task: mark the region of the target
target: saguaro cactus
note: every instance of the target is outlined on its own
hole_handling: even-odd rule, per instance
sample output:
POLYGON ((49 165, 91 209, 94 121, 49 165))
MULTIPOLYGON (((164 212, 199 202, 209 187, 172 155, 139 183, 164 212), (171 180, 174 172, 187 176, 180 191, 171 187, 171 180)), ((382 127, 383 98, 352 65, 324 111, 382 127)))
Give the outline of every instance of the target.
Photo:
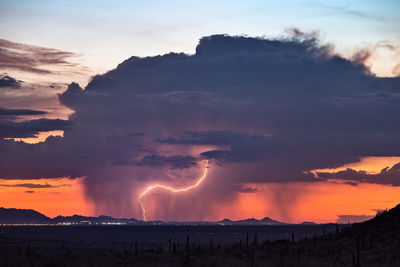
POLYGON ((357 262, 356 260, 357 267, 360 267, 361 266, 360 255, 360 238, 357 238, 357 262))
POLYGON ((246 233, 246 248, 248 248, 249 244, 248 231, 246 233))
POLYGON ((251 267, 254 267, 254 256, 255 252, 254 251, 254 247, 251 251, 251 267))
POLYGON ((138 254, 138 242, 136 238, 135 243, 135 256, 139 255, 138 254))

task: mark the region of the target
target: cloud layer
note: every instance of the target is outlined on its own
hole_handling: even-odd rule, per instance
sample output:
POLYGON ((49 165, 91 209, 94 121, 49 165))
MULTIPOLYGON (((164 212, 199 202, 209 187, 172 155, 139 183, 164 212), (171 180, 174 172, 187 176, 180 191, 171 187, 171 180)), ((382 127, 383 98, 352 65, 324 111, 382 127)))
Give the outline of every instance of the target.
POLYGON ((8 74, 0 74, 0 88, 5 87, 15 88, 19 88, 21 82, 12 77, 7 75, 8 74))
MULTIPOLYGON (((131 57, 106 74, 97 76, 83 89, 73 82, 59 98, 61 104, 74 110, 68 121, 29 121, 10 126, 2 123, 1 137, 29 136, 39 129, 65 129, 64 137, 49 137, 44 144, 31 145, 3 140, 0 144, 0 177, 26 179, 49 177, 85 177, 86 197, 97 205, 98 209, 114 215, 140 216, 134 198, 149 183, 160 182, 178 186, 190 184, 201 174, 201 163, 207 160, 211 166, 207 182, 193 196, 193 202, 171 204, 164 202, 166 212, 173 214, 189 213, 195 204, 198 214, 213 212, 208 202, 229 203, 240 193, 256 193, 258 188, 244 187, 245 183, 302 181, 313 182, 329 177, 321 174, 318 180, 309 170, 331 168, 358 161, 361 156, 400 156, 400 127, 396 114, 400 114, 400 78, 379 78, 372 75, 366 67, 358 61, 351 61, 336 55, 330 46, 321 45, 315 35, 298 32, 292 38, 272 40, 237 36, 217 35, 201 38, 194 55, 174 53, 147 58, 131 57), (23 163, 24 170, 17 168, 23 163)), ((55 53, 55 60, 63 61, 64 54, 55 53)), ((392 179, 381 179, 382 183, 395 184, 392 179)), ((375 178, 366 181, 374 182, 375 178)))
POLYGON ((56 65, 74 66, 75 64, 68 61, 68 58, 76 56, 74 53, 57 50, 58 49, 47 48, 8 41, 9 40, 0 39, 0 69, 12 69, 35 73, 48 74, 52 71, 43 66, 56 65))
POLYGON ((43 115, 48 113, 44 111, 35 110, 23 109, 10 109, 0 108, 0 116, 7 116, 11 117, 16 116, 20 116, 25 115, 23 116, 38 115, 43 115))
POLYGON ((357 171, 350 168, 343 171, 335 172, 332 173, 328 172, 317 172, 318 177, 329 179, 345 179, 350 180, 370 183, 387 184, 391 184, 396 186, 400 186, 400 163, 398 163, 391 167, 392 168, 387 167, 381 170, 381 172, 377 174, 370 174, 365 171, 357 171))
MULTIPOLYGON (((56 130, 66 130, 69 124, 70 126, 70 122, 65 120, 55 119, 54 120, 41 118, 43 119, 32 120, 20 122, 16 122, 5 119, 2 119, 0 114, 0 137, 3 138, 23 138, 34 137, 40 132, 46 132, 56 130)), ((27 110, 20 110, 19 113, 32 113, 26 115, 34 115, 35 111, 27 110)), ((0 113, 3 111, 0 108, 0 113)))

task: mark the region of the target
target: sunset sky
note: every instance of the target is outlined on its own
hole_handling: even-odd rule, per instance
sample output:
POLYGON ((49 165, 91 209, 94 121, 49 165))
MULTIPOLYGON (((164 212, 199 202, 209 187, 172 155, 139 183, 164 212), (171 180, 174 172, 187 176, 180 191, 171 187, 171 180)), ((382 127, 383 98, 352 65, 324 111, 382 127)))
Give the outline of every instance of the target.
POLYGON ((393 207, 400 202, 400 6, 398 0, 370 1, 131 1, 5 1, 0 1, 0 207, 34 209, 51 217, 59 215, 105 215, 143 219, 145 209, 148 220, 214 220, 270 217, 285 222, 341 222, 365 220, 380 210, 393 207), (140 198, 149 186, 155 187, 140 198))

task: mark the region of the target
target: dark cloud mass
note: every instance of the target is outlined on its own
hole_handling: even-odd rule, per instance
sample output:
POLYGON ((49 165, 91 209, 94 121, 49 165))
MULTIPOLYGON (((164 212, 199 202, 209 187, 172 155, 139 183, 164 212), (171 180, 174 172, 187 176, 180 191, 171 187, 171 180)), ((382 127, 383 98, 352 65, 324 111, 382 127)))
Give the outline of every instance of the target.
POLYGON ((10 117, 15 116, 20 116, 25 115, 23 116, 36 115, 44 115, 48 113, 45 111, 34 110, 26 109, 10 109, 0 108, 0 116, 6 116, 10 117))
MULTIPOLYGON (((131 57, 106 74, 95 76, 85 89, 74 83, 58 98, 61 104, 76 111, 70 116, 68 128, 62 121, 56 128, 65 129, 64 138, 49 138, 43 144, 29 145, 7 141, 1 141, 0 177, 10 178, 71 177, 85 177, 86 197, 94 202, 99 210, 115 215, 140 216, 137 206, 132 200, 143 187, 152 182, 164 182, 177 186, 190 183, 201 174, 204 161, 208 161, 210 166, 209 176, 203 187, 193 193, 192 199, 200 218, 203 211, 213 213, 207 201, 230 202, 239 192, 252 193, 256 189, 243 184, 261 182, 318 181, 309 170, 336 167, 359 160, 361 156, 400 156, 400 125, 397 118, 400 113, 400 78, 377 78, 361 63, 362 53, 355 62, 336 55, 330 46, 320 45, 317 36, 297 31, 292 37, 272 40, 257 38, 217 35, 201 38, 194 55, 175 53, 146 58, 131 57), (21 164, 25 165, 24 170, 18 168, 21 164)), ((167 208, 169 217, 176 212, 190 214, 192 207, 186 202, 167 208)), ((383 183, 396 184, 390 179, 382 179, 383 183)), ((2 130, 2 136, 10 136, 2 130)))
POLYGON ((21 82, 12 77, 5 74, 0 74, 0 88, 2 87, 19 88, 21 82))
POLYGON ((249 187, 237 186, 237 191, 241 193, 255 193, 260 191, 256 188, 249 187))
POLYGON ((357 171, 349 168, 343 171, 335 172, 331 173, 327 172, 317 172, 318 177, 324 178, 339 179, 346 179, 351 180, 371 183, 386 184, 391 184, 396 186, 400 186, 400 163, 398 163, 391 167, 392 168, 387 167, 381 170, 381 172, 377 174, 370 174, 364 171, 357 171))
POLYGON ((196 160, 194 157, 188 156, 168 156, 170 157, 154 155, 148 155, 150 156, 145 156, 138 164, 138 165, 154 167, 162 167, 169 166, 174 169, 176 168, 179 169, 192 167, 196 165, 196 160))
POLYGON ((49 184, 38 184, 28 183, 24 183, 22 184, 0 184, 1 187, 15 187, 32 188, 30 189, 37 188, 53 188, 57 187, 49 184))
MULTIPOLYGON (((56 130, 66 130, 70 122, 65 120, 57 119, 39 119, 20 122, 16 122, 9 120, 0 118, 0 138, 21 138, 34 137, 40 132, 44 132, 56 130)), ((25 110, 27 114, 30 111, 25 110)), ((28 115, 33 115, 32 113, 28 115)))

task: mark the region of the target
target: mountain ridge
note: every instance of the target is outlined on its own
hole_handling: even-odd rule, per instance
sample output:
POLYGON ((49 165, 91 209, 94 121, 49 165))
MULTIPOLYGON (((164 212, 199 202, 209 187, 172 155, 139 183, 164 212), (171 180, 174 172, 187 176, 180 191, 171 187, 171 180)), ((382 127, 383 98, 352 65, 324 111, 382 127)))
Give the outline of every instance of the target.
MULTIPOLYGON (((259 220, 254 218, 250 218, 239 220, 231 220, 226 218, 219 221, 159 221, 161 220, 147 221, 140 220, 133 218, 115 218, 107 215, 93 216, 85 216, 76 214, 71 216, 65 216, 59 215, 53 218, 48 217, 41 213, 32 209, 26 209, 4 208, 0 207, 0 224, 64 224, 68 225, 73 224, 96 224, 100 225, 115 224, 142 225, 168 224, 177 225, 204 225, 202 224, 211 225, 209 224, 218 225, 290 225, 291 223, 282 222, 266 217, 259 220)), ((313 222, 306 222, 306 224, 317 224, 313 222)))
POLYGON ((287 225, 288 223, 281 222, 276 220, 274 220, 268 217, 264 217, 263 219, 258 220, 254 218, 249 218, 240 220, 236 220, 224 219, 222 220, 217 222, 218 224, 227 225, 287 225))
POLYGON ((11 224, 9 223, 18 224, 23 224, 25 223, 30 224, 39 223, 37 224, 44 223, 49 223, 52 219, 48 217, 43 214, 32 209, 24 209, 6 208, 0 207, 0 224, 11 224))

